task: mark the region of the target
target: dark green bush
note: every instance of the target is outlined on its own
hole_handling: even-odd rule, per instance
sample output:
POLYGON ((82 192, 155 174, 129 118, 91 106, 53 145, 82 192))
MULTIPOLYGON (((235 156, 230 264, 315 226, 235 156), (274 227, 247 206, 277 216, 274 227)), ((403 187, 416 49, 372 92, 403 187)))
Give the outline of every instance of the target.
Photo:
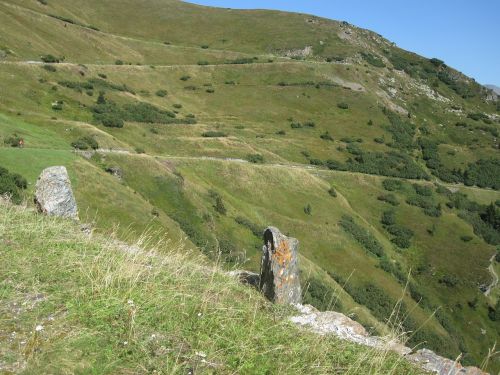
POLYGON ((396 224, 395 214, 396 213, 392 210, 388 211, 384 211, 381 218, 381 223, 386 226, 390 226, 396 224))
POLYGON ((324 133, 320 135, 320 138, 324 140, 331 141, 333 141, 334 140, 332 136, 330 135, 328 131, 325 131, 324 133))
POLYGON ((43 65, 42 68, 49 72, 56 72, 57 70, 55 66, 51 65, 43 65))
POLYGON ((348 233, 353 236, 356 241, 362 245, 364 249, 378 257, 382 257, 384 254, 383 246, 378 241, 371 233, 359 225, 355 223, 352 217, 345 215, 343 215, 339 223, 342 228, 348 233))
POLYGON ((433 192, 431 187, 417 184, 413 184, 413 189, 414 187, 415 191, 418 195, 426 196, 429 197, 433 195, 433 192))
POLYGON ((329 195, 333 197, 337 197, 337 193, 334 187, 331 187, 328 191, 329 195))
POLYGON ((203 133, 202 132, 202 136, 208 138, 214 138, 223 137, 227 137, 227 134, 221 131, 207 131, 203 133))
POLYGON ((241 216, 237 216, 235 219, 236 222, 250 230, 256 237, 261 238, 263 234, 264 230, 264 228, 252 222, 248 219, 241 216))
POLYGON ((471 236, 467 235, 463 235, 459 238, 464 242, 469 242, 474 238, 471 236))
POLYGON ((400 225, 394 224, 385 228, 390 234, 394 236, 391 240, 395 245, 403 249, 411 247, 411 240, 414 234, 413 231, 400 225))
POLYGON ((304 213, 308 215, 311 215, 312 213, 312 206, 308 203, 304 208, 304 213))
POLYGON ((362 52, 361 54, 364 60, 368 62, 371 65, 376 67, 380 67, 382 68, 386 66, 382 60, 382 59, 377 56, 374 55, 369 53, 362 52))
POLYGON ((390 191, 396 191, 401 189, 403 185, 401 181, 400 180, 390 179, 385 179, 382 183, 383 186, 385 190, 390 191))
POLYGON ((450 275, 446 274, 439 278, 438 282, 445 285, 448 287, 454 287, 459 283, 459 279, 454 275, 450 275))
POLYGON ((191 76, 188 75, 184 75, 180 77, 180 80, 185 81, 189 81, 187 80, 191 79, 191 76))
POLYGON ((21 144, 23 140, 23 138, 18 135, 15 132, 13 135, 9 136, 4 139, 4 144, 9 146, 12 147, 19 147, 21 144))
POLYGON ((161 97, 165 97, 169 94, 168 93, 166 90, 162 89, 161 89, 155 92, 156 96, 161 97))
POLYGON ((303 292, 303 303, 312 305, 321 311, 326 311, 331 310, 335 306, 336 310, 338 310, 339 306, 335 296, 335 291, 330 287, 317 278, 312 277, 306 280, 302 288, 303 292))
POLYGON ((84 136, 71 143, 72 147, 77 148, 75 149, 85 150, 89 148, 95 150, 99 148, 98 142, 92 137, 90 136, 84 136))
POLYGON ((399 205, 399 202, 394 194, 384 194, 377 197, 378 200, 391 204, 392 206, 396 206, 399 205))
POLYGON ((6 168, 0 167, 0 195, 5 195, 9 196, 11 201, 16 204, 21 203, 22 197, 22 190, 27 189, 27 180, 19 174, 9 172, 6 168))
POLYGON ((41 56, 41 60, 45 63, 59 63, 64 60, 64 57, 56 57, 50 54, 45 55, 41 56))
POLYGON ((246 158, 249 162, 257 164, 260 163, 264 163, 264 157, 260 154, 248 154, 246 158))
POLYGON ((347 103, 343 102, 339 103, 337 105, 338 108, 346 110, 347 109, 349 109, 349 105, 347 103))

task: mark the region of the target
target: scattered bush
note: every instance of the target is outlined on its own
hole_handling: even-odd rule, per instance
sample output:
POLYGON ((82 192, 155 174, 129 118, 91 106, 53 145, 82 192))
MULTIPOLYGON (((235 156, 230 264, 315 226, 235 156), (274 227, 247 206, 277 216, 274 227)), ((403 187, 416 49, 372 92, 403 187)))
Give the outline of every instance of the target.
POLYGON ((347 109, 349 109, 349 105, 347 103, 343 102, 339 103, 337 105, 338 108, 346 110, 347 109))
POLYGON ((366 61, 373 66, 382 68, 386 66, 382 60, 382 59, 377 56, 374 55, 369 53, 362 52, 361 54, 364 60, 366 61))
POLYGON ((209 65, 209 62, 205 60, 201 60, 203 61, 198 61, 197 64, 201 66, 204 66, 209 65))
POLYGON ((362 227, 355 223, 352 217, 345 215, 343 215, 339 223, 342 228, 348 233, 352 235, 356 241, 362 245, 364 249, 378 257, 382 257, 384 253, 383 247, 373 235, 362 227))
POLYGON ((184 75, 180 77, 180 80, 185 81, 189 81, 187 80, 191 79, 191 76, 188 75, 184 75))
POLYGON ((11 147, 20 147, 24 141, 22 137, 21 137, 15 133, 13 135, 9 136, 4 139, 4 144, 11 147))
POLYGON ((395 212, 392 210, 388 211, 384 211, 382 215, 381 222, 383 225, 388 226, 394 225, 396 223, 395 216, 395 212))
POLYGON ((42 68, 49 72, 56 72, 57 70, 55 66, 51 65, 43 65, 42 68))
POLYGON ((94 150, 98 149, 99 147, 98 143, 93 137, 89 136, 85 136, 78 139, 71 143, 71 146, 77 149, 82 150, 86 150, 90 148, 94 150))
POLYGON ((264 230, 264 228, 260 226, 241 216, 237 216, 235 219, 236 222, 250 230, 256 237, 261 238, 263 234, 264 230))
POLYGON ((166 90, 162 89, 161 89, 155 92, 156 96, 161 97, 165 97, 169 94, 168 93, 166 90))
POLYGON ((474 238, 471 236, 467 235, 463 235, 459 238, 464 242, 469 242, 474 238))
POLYGON ((378 200, 391 204, 393 206, 398 206, 399 204, 399 202, 394 194, 384 194, 377 197, 378 200))
POLYGON ((417 184, 413 184, 413 189, 414 187, 415 191, 418 195, 426 196, 429 197, 433 195, 433 192, 431 187, 417 184))
POLYGON ((337 197, 337 193, 334 187, 331 187, 328 191, 329 195, 333 197, 337 197))
POLYGON ((208 138, 214 138, 223 137, 227 137, 227 134, 221 131, 207 131, 203 133, 202 132, 202 136, 208 138))
POLYGON ((257 164, 260 163, 264 163, 264 157, 260 154, 248 154, 246 158, 249 162, 257 164))
POLYGON ((458 284, 459 280, 456 276, 452 275, 445 275, 438 279, 439 283, 446 285, 448 287, 454 287, 458 284))
POLYGON ((383 186, 385 190, 390 191, 396 191, 401 189, 403 185, 401 181, 400 180, 390 179, 385 179, 382 183, 383 186))
POLYGON ((311 215, 312 213, 312 206, 308 203, 304 208, 304 213, 307 215, 311 215))
POLYGON ((16 204, 21 203, 22 197, 22 190, 27 189, 27 180, 20 175, 16 173, 11 173, 7 168, 0 167, 0 195, 5 195, 9 196, 12 202, 16 204))
POLYGON ((56 57, 50 54, 45 55, 41 56, 41 60, 45 63, 59 63, 63 61, 64 59, 64 57, 56 57))
POLYGON ((340 309, 335 297, 335 291, 317 278, 310 278, 306 280, 302 289, 303 291, 303 303, 312 305, 321 311, 327 311, 332 309, 335 303, 336 310, 340 309))
POLYGON ((330 135, 328 131, 325 131, 324 133, 320 135, 320 138, 324 140, 331 141, 333 141, 334 140, 332 136, 330 135))

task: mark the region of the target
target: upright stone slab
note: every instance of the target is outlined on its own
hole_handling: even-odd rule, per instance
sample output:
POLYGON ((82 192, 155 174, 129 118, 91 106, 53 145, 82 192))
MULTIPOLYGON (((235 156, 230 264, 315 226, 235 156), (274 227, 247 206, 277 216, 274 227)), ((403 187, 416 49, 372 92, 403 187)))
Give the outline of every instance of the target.
POLYGON ((67 171, 64 166, 55 166, 44 169, 36 182, 35 193, 35 203, 39 212, 43 213, 50 216, 58 216, 67 218, 78 219, 77 205, 72 190, 71 185, 67 171))
POLYGON ((264 240, 263 252, 261 260, 260 285, 260 289, 266 297, 274 303, 283 304, 290 304, 301 303, 301 290, 299 277, 298 258, 298 247, 299 243, 297 239, 284 236, 277 228, 269 227, 265 230, 263 238, 264 240))

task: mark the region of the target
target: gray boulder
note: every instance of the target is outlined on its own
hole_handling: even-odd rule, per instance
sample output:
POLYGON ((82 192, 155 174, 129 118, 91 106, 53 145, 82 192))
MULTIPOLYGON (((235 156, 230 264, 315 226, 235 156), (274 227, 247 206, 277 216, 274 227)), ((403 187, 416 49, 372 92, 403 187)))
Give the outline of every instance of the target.
POLYGON ((44 169, 36 182, 34 201, 39 212, 51 216, 56 216, 75 219, 78 219, 77 205, 72 190, 71 185, 67 171, 64 166, 55 166, 44 169))
POLYGON ((267 298, 271 301, 278 304, 296 304, 301 302, 301 288, 299 278, 298 255, 298 247, 299 243, 297 239, 284 236, 277 228, 269 227, 265 230, 263 238, 264 242, 263 251, 261 260, 260 283, 259 288, 267 298))

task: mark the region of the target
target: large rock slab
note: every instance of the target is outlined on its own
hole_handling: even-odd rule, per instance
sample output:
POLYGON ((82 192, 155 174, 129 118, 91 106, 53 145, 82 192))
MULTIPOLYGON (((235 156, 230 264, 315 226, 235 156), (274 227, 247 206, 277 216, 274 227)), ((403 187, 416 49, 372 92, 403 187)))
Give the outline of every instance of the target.
POLYGON ((271 301, 278 304, 296 304, 301 302, 301 289, 299 277, 298 258, 298 249, 299 243, 297 239, 288 237, 284 235, 276 228, 272 227, 268 227, 263 234, 264 243, 261 261, 260 282, 259 288, 267 298, 271 301))
POLYGON ((56 216, 75 219, 78 219, 77 205, 72 191, 71 184, 66 168, 63 166, 55 166, 44 169, 36 182, 35 193, 35 203, 39 212, 43 213, 50 216, 56 216))

